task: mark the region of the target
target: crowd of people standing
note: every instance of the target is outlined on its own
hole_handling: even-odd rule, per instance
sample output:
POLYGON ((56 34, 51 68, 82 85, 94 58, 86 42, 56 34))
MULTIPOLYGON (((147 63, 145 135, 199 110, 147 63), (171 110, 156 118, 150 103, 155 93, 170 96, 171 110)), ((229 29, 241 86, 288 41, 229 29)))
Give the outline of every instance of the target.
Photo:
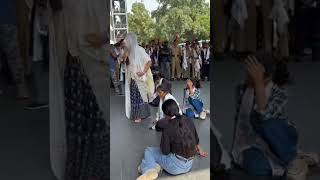
MULTIPOLYGON (((167 41, 162 42, 160 39, 151 40, 148 44, 140 44, 145 49, 146 53, 150 56, 152 62, 151 67, 153 74, 159 73, 167 79, 172 81, 177 80, 185 80, 189 79, 204 80, 209 80, 210 66, 211 57, 210 50, 210 42, 203 42, 201 43, 196 39, 192 41, 185 41, 184 43, 180 43, 180 39, 178 36, 170 43, 167 41)), ((125 67, 125 61, 123 61, 123 52, 124 46, 123 39, 116 43, 115 43, 111 49, 110 55, 111 61, 109 61, 109 66, 113 83, 116 93, 121 94, 121 81, 124 81, 125 67)))
POLYGON ((189 78, 193 79, 202 80, 209 80, 209 66, 211 57, 210 54, 209 42, 205 42, 201 43, 196 39, 192 41, 188 41, 188 40, 183 43, 179 44, 179 38, 177 37, 170 45, 168 41, 161 42, 158 38, 157 40, 153 40, 148 44, 144 46, 147 52, 150 56, 153 62, 153 70, 158 68, 160 73, 163 74, 166 79, 177 80, 185 80, 189 78))
POLYGON ((319 45, 320 39, 319 30, 320 28, 319 23, 314 23, 315 19, 319 19, 320 15, 320 5, 319 0, 275 0, 271 1, 253 0, 216 0, 213 9, 213 20, 214 26, 213 30, 214 42, 214 52, 216 59, 220 59, 230 52, 234 55, 245 54, 249 52, 254 53, 261 50, 267 53, 272 53, 285 60, 294 60, 299 61, 304 59, 308 55, 312 55, 312 60, 319 60, 319 45))

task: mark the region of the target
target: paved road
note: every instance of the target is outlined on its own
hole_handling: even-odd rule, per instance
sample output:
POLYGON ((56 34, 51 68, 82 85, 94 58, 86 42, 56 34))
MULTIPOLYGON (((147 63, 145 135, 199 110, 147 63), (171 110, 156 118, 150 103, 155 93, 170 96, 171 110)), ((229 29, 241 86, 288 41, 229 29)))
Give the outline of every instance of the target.
MULTIPOLYGON (((55 180, 50 168, 49 149, 49 127, 48 110, 34 111, 35 112, 22 110, 27 102, 19 102, 14 99, 13 88, 5 89, 4 95, 0 95, 0 140, 1 144, 0 163, 0 178, 6 180, 55 180)), ((299 130, 301 147, 305 150, 310 151, 320 151, 320 141, 316 139, 320 135, 319 126, 320 115, 318 111, 320 108, 320 86, 319 88, 320 63, 303 62, 290 64, 290 70, 294 76, 295 84, 290 87, 290 98, 288 108, 290 119, 297 124, 299 130)), ((124 118, 124 111, 120 111, 123 106, 124 101, 119 97, 115 97, 111 99, 111 114, 115 116, 111 119, 112 123, 111 134, 111 153, 115 152, 123 156, 119 157, 115 155, 111 157, 112 162, 111 175, 116 179, 130 177, 136 177, 136 168, 142 157, 142 153, 145 145, 158 145, 159 134, 155 132, 148 130, 146 125, 139 126, 132 123, 124 118), (114 142, 113 140, 118 136, 120 140, 114 142)), ((240 79, 241 75, 238 64, 232 61, 216 62, 213 70, 214 72, 213 85, 210 87, 213 92, 211 108, 211 112, 214 118, 212 120, 223 134, 223 142, 228 149, 231 146, 232 136, 234 106, 233 97, 234 87, 240 79)), ((208 120, 204 121, 195 121, 200 134, 201 142, 206 150, 209 150, 208 120)), ((209 159, 200 160, 196 160, 194 173, 203 174, 208 173, 205 171, 209 166, 209 159)), ((209 107, 209 90, 208 85, 204 85, 208 88, 203 88, 203 94, 205 94, 205 104, 209 107)), ((318 173, 311 176, 308 180, 319 180, 320 177, 318 173)), ((182 99, 180 92, 177 92, 177 99, 182 99)), ((178 85, 177 88, 181 89, 182 85, 178 85)), ((167 178, 167 175, 161 178, 167 178)))
MULTIPOLYGON (((288 108, 289 119, 295 123, 299 131, 300 138, 299 142, 303 150, 310 151, 320 152, 320 141, 316 139, 320 134, 319 128, 320 124, 320 115, 318 112, 320 108, 320 83, 319 79, 320 75, 320 63, 304 62, 299 63, 290 63, 289 68, 294 80, 294 84, 290 88, 290 94, 288 108)), ((234 111, 235 113, 234 90, 235 86, 239 83, 243 75, 240 64, 232 60, 228 60, 226 61, 216 62, 213 69, 213 85, 211 88, 213 95, 213 106, 210 108, 213 113, 213 121, 223 135, 223 144, 229 149, 231 148, 232 138, 234 111)), ((318 175, 314 175, 308 180, 319 180, 320 176, 318 175)))
MULTIPOLYGON (((142 124, 135 124, 127 119, 125 116, 125 100, 123 96, 114 96, 110 98, 111 111, 111 150, 111 179, 131 180, 136 178, 138 175, 137 168, 143 156, 144 149, 148 146, 159 146, 161 133, 154 131, 148 129, 151 120, 149 119, 142 124)), ((173 177, 163 173, 160 179, 168 179, 166 178, 181 180, 197 179, 205 180, 209 179, 209 157, 204 159, 197 158, 194 163, 192 171, 189 174, 173 177)), ((210 121, 209 119, 206 120, 194 120, 194 122, 198 131, 201 144, 205 150, 210 151, 210 133, 209 129, 210 121)), ((172 90, 174 95, 180 103, 182 103, 184 83, 180 82, 174 82, 172 90)), ((207 81, 201 91, 201 95, 206 108, 210 107, 210 91, 209 84, 207 81)), ((152 115, 156 113, 156 109, 154 107, 152 115)))

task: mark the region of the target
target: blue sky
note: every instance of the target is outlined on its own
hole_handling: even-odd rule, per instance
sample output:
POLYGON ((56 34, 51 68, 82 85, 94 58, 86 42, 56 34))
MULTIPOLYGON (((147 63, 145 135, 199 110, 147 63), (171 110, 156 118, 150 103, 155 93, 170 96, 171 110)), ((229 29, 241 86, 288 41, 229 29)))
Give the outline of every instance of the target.
MULTIPOLYGON (((147 10, 149 10, 149 12, 150 12, 157 9, 158 5, 158 2, 155 0, 143 0, 143 1, 145 5, 147 10)), ((132 4, 136 2, 141 2, 141 0, 127 0, 127 11, 130 12, 131 10, 132 4)), ((210 0, 207 0, 207 2, 210 2, 210 0)))

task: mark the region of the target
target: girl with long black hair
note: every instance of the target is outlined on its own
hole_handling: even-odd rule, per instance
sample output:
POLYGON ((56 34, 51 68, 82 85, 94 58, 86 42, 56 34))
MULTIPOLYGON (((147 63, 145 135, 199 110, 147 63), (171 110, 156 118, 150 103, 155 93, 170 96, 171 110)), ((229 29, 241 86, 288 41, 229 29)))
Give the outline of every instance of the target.
POLYGON ((142 175, 136 179, 139 180, 152 180, 157 178, 162 168, 163 169, 170 174, 177 175, 189 172, 191 170, 194 158, 197 154, 204 157, 208 157, 208 153, 203 151, 202 150, 199 144, 199 138, 195 127, 192 121, 183 116, 181 116, 179 112, 179 108, 177 104, 174 100, 170 99, 163 102, 162 109, 165 115, 165 120, 158 121, 156 125, 156 129, 162 131, 162 135, 161 139, 160 148, 154 147, 149 147, 145 150, 143 159, 140 166, 137 168, 142 175))

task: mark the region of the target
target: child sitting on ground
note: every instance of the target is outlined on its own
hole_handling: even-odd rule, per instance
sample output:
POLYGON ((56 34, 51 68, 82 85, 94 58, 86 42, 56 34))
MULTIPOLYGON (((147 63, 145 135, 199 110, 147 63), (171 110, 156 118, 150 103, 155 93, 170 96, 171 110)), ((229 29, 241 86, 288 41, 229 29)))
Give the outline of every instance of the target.
POLYGON ((209 111, 206 111, 203 107, 203 103, 200 97, 200 87, 201 89, 200 81, 197 80, 193 81, 189 79, 188 78, 186 85, 186 87, 184 91, 184 96, 183 101, 184 103, 183 108, 183 112, 187 117, 191 118, 195 118, 206 119, 206 116, 209 111))

